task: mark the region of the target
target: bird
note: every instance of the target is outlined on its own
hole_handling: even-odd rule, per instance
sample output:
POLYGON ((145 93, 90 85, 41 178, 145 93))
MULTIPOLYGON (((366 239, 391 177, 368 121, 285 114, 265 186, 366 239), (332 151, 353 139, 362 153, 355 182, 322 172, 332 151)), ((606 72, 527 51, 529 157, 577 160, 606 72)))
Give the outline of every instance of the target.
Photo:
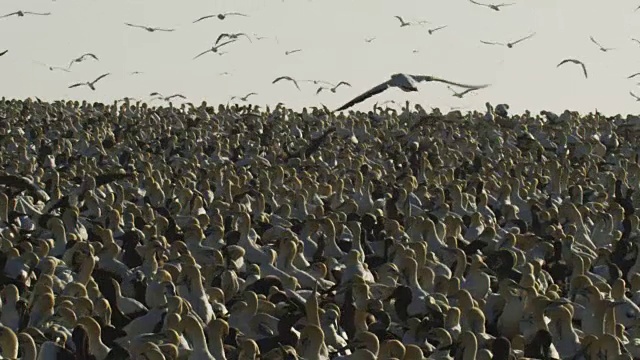
POLYGON ((186 98, 184 95, 180 94, 175 94, 168 96, 164 96, 158 92, 153 92, 148 96, 154 97, 155 95, 156 99, 161 99, 165 101, 169 101, 173 98, 177 98, 186 99, 186 98))
POLYGON ((104 74, 103 74, 94 80, 90 82, 81 83, 77 83, 70 86, 69 87, 69 88, 73 88, 85 85, 89 87, 91 90, 95 91, 95 84, 100 80, 109 75, 110 75, 110 73, 106 73, 104 74))
POLYGON ((639 44, 640 46, 640 40, 636 39, 637 38, 632 38, 631 40, 639 44))
POLYGON ((214 14, 201 17, 194 21, 192 22, 195 23, 210 18, 216 17, 220 20, 224 20, 227 16, 239 16, 248 17, 248 15, 236 12, 228 12, 226 13, 214 14))
POLYGON ((414 25, 410 22, 405 22, 401 16, 397 16, 397 15, 393 17, 397 18, 400 22, 401 23, 400 27, 404 27, 414 25))
POLYGON ((417 82, 427 81, 425 82, 433 81, 440 82, 464 88, 481 89, 490 85, 466 85, 427 75, 411 75, 399 73, 391 75, 390 79, 376 86, 348 102, 336 110, 337 111, 344 110, 356 104, 361 102, 374 95, 378 94, 391 87, 397 87, 406 92, 413 92, 418 91, 417 86, 417 82))
POLYGON ((590 36, 590 40, 599 47, 599 48, 602 52, 606 52, 615 49, 613 48, 607 48, 603 47, 600 43, 595 40, 593 36, 590 36))
POLYGON ((143 74, 143 72, 139 71, 134 71, 129 73, 131 74, 129 75, 136 75, 143 74))
POLYGON ((294 53, 302 51, 302 49, 293 49, 295 50, 291 50, 285 51, 285 55, 289 55, 294 53))
POLYGON ((465 95, 475 90, 477 90, 472 88, 468 89, 467 89, 461 92, 456 92, 451 86, 447 86, 453 93, 453 95, 452 96, 460 98, 463 98, 464 96, 465 95))
POLYGON ((58 70, 66 72, 70 72, 70 70, 66 68, 55 66, 48 65, 39 61, 33 61, 38 64, 46 67, 51 71, 58 70))
POLYGON ((333 93, 336 93, 337 88, 341 85, 345 85, 351 87, 351 85, 343 80, 336 85, 332 87, 324 87, 322 86, 317 89, 316 94, 318 94, 323 90, 329 90, 333 93))
POLYGON ((475 2, 477 1, 470 0, 471 3, 478 5, 487 7, 495 11, 500 11, 500 8, 503 7, 514 5, 514 3, 510 3, 494 4, 486 4, 475 2))
POLYGON ((365 38, 364 41, 368 43, 370 43, 374 41, 375 39, 376 41, 376 37, 372 37, 370 38, 365 38))
POLYGON ((257 93, 253 92, 251 92, 243 97, 233 96, 231 97, 230 101, 233 101, 235 99, 239 99, 244 102, 248 101, 248 98, 253 95, 258 95, 257 93))
POLYGON ((513 48, 513 46, 534 36, 537 33, 533 33, 531 34, 526 36, 515 41, 506 43, 490 42, 488 41, 480 40, 481 43, 489 45, 495 45, 506 46, 509 48, 513 48))
POLYGON ((581 65, 585 78, 588 78, 587 70, 585 65, 581 61, 574 59, 566 59, 562 61, 556 66, 558 67, 566 63, 570 62, 572 63, 581 65))
POLYGON ((627 79, 630 79, 639 75, 640 75, 640 72, 636 72, 638 73, 635 73, 627 77, 627 79))
POLYGON ((640 101, 640 97, 636 95, 632 92, 630 90, 629 94, 630 92, 630 95, 636 99, 636 101, 640 101))
POLYGON ((444 26, 437 27, 433 29, 429 29, 428 32, 431 35, 435 32, 442 29, 446 28, 449 25, 442 25, 444 26))
POLYGON ((98 57, 95 55, 91 53, 85 53, 77 58, 73 59, 69 64, 68 68, 72 68, 70 67, 75 63, 79 63, 83 61, 88 58, 93 58, 94 60, 99 61, 98 57))
POLYGON ((209 52, 216 53, 217 53, 220 48, 226 45, 236 41, 237 40, 229 40, 229 41, 222 43, 218 45, 215 45, 211 48, 195 56, 193 59, 194 60, 205 54, 209 52))
POLYGON ((272 84, 274 84, 282 80, 288 80, 294 83, 294 84, 298 90, 301 90, 299 86, 297 81, 294 79, 288 76, 282 76, 273 80, 272 84))
POLYGON ((1 16, 0 17, 0 18, 4 18, 16 15, 19 17, 23 17, 28 14, 30 15, 47 16, 52 14, 50 12, 44 13, 33 12, 27 11, 17 11, 12 13, 11 13, 1 16))
POLYGON ((5 54, 9 51, 7 50, 9 49, 5 50, 1 52, 0 51, 0 56, 6 55, 5 54))
POLYGON ((161 31, 162 32, 172 32, 176 30, 174 29, 168 29, 153 27, 138 25, 129 23, 125 23, 125 25, 132 27, 139 28, 143 29, 149 32, 161 31))
POLYGON ((220 34, 215 43, 216 45, 224 38, 228 38, 233 40, 237 40, 240 36, 244 36, 245 37, 251 42, 252 42, 249 36, 244 33, 223 33, 221 34, 220 34))

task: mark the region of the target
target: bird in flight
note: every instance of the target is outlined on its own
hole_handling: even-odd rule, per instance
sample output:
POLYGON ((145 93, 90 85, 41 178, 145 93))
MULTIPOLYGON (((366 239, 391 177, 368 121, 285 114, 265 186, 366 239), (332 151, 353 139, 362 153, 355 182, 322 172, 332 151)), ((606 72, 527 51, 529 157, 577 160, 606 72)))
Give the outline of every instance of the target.
POLYGON ((433 29, 429 29, 428 32, 431 35, 435 32, 442 29, 446 28, 449 25, 444 25, 433 29))
POLYGON ((72 68, 70 67, 75 63, 79 63, 87 59, 88 58, 92 58, 97 61, 99 60, 97 56, 91 53, 85 53, 79 57, 72 60, 71 61, 69 64, 68 68, 72 68))
POLYGON ((632 92, 630 90, 630 95, 634 97, 636 100, 636 101, 640 101, 640 97, 639 97, 632 92))
POLYGON ((58 70, 66 72, 70 72, 71 71, 66 68, 55 66, 48 65, 39 61, 33 61, 38 64, 46 67, 51 71, 58 70))
POLYGON ((297 89, 300 90, 301 90, 296 80, 288 76, 283 76, 279 77, 274 80, 273 80, 272 84, 274 84, 282 80, 287 80, 293 82, 297 89))
POLYGON ((185 99, 187 98, 183 95, 181 94, 175 94, 165 97, 161 94, 158 92, 153 92, 148 96, 155 97, 155 99, 161 99, 165 101, 169 101, 174 98, 178 98, 185 99))
POLYGON ((450 86, 446 86, 453 92, 452 96, 457 97, 461 99, 467 94, 471 92, 476 90, 477 89, 471 88, 467 89, 461 92, 458 92, 450 86))
POLYGON ((229 12, 225 13, 215 14, 204 16, 194 21, 193 23, 196 23, 203 20, 211 18, 216 17, 220 20, 225 20, 226 17, 231 16, 239 16, 248 17, 248 15, 236 12, 229 12))
POLYGON ((217 45, 222 39, 227 38, 231 39, 232 40, 237 40, 240 36, 244 36, 245 37, 251 42, 252 42, 249 36, 244 33, 224 33, 220 34, 215 43, 217 45))
POLYGON ((257 93, 253 92, 251 92, 243 97, 233 96, 230 99, 230 101, 233 101, 235 99, 239 99, 244 102, 248 101, 248 98, 253 95, 258 95, 257 93))
POLYGON ((105 73, 94 80, 90 82, 78 83, 69 86, 69 88, 73 88, 81 86, 88 86, 91 90, 95 91, 95 84, 100 80, 109 75, 111 74, 109 73, 105 73))
POLYGON ((154 32, 158 31, 163 32, 172 32, 176 30, 174 29, 168 29, 153 27, 138 25, 129 23, 125 23, 125 25, 132 27, 139 28, 143 29, 149 32, 154 32))
POLYGON ((599 48, 602 52, 606 52, 612 50, 614 50, 614 48, 606 48, 604 47, 599 43, 595 40, 593 36, 590 36, 590 40, 599 47, 599 48))
POLYGON ((17 11, 12 13, 11 13, 1 16, 0 17, 1 18, 5 18, 16 15, 16 16, 21 17, 23 17, 28 14, 30 15, 47 16, 52 14, 50 12, 44 13, 33 12, 27 11, 17 11))
POLYGON ((285 51, 285 55, 288 55, 302 51, 302 49, 293 49, 295 50, 291 50, 285 51))
POLYGON ((136 75, 143 74, 143 72, 139 71, 134 71, 129 73, 131 74, 129 75, 136 75))
POLYGON ((365 38, 365 42, 370 43, 374 41, 375 39, 376 41, 376 37, 373 37, 369 38, 365 38))
POLYGON ((531 34, 512 42, 504 43, 492 42, 481 40, 480 41, 481 43, 489 45, 494 45, 507 46, 508 48, 512 48, 517 44, 533 37, 533 36, 537 34, 535 32, 531 34))
POLYGON ((209 52, 218 53, 218 50, 222 47, 226 45, 236 41, 237 40, 231 40, 222 43, 218 45, 215 45, 211 48, 197 55, 193 58, 194 60, 203 55, 209 52))
POLYGON ((587 70, 585 65, 581 61, 574 59, 566 59, 562 61, 556 66, 559 67, 566 63, 572 63, 580 65, 582 67, 585 78, 588 78, 587 70))
POLYGON ((627 79, 630 79, 635 77, 639 75, 640 75, 640 72, 636 73, 635 73, 627 77, 627 79))
POLYGON ((316 95, 320 93, 321 91, 325 90, 329 90, 333 93, 336 93, 337 88, 342 85, 348 86, 350 87, 352 86, 348 83, 344 81, 342 81, 337 84, 337 85, 330 87, 325 87, 323 86, 319 87, 317 91, 316 90, 316 95))
POLYGON ((1 52, 0 51, 0 56, 1 56, 5 55, 8 51, 9 50, 5 50, 1 52))
POLYGON ((640 44, 640 40, 633 38, 631 40, 639 44, 640 44))
POLYGON ((393 16, 396 18, 400 21, 401 24, 400 27, 404 27, 414 25, 410 22, 405 22, 401 16, 393 16))
POLYGON ((487 4, 479 3, 473 0, 470 0, 470 2, 477 5, 484 6, 495 11, 500 11, 500 8, 508 6, 514 5, 514 3, 510 3, 494 4, 487 4))
POLYGON ((221 76, 231 76, 232 74, 228 72, 224 71, 226 72, 222 72, 218 74, 221 76))
POLYGON ((413 75, 398 73, 392 75, 390 79, 376 86, 348 102, 336 110, 337 111, 344 110, 369 98, 386 90, 391 87, 397 87, 406 92, 414 92, 418 91, 417 84, 419 82, 432 82, 430 81, 440 82, 459 87, 470 89, 482 89, 490 85, 467 85, 450 81, 432 76, 424 75, 413 75))

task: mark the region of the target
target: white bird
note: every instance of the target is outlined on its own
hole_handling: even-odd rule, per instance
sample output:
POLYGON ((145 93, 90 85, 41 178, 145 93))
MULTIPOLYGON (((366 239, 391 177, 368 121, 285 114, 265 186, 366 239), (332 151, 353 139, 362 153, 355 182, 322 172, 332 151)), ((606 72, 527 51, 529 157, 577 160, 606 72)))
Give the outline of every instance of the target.
POLYGON ((162 32, 172 32, 176 30, 174 29, 168 29, 153 27, 146 26, 133 24, 129 23, 125 23, 125 25, 132 27, 139 28, 143 29, 149 32, 161 31, 162 32))
POLYGON ((19 17, 23 17, 28 14, 30 15, 47 16, 52 14, 50 12, 44 13, 33 12, 27 11, 17 11, 12 13, 11 13, 1 16, 0 18, 4 18, 16 15, 19 17))
POLYGON ((351 85, 343 80, 336 85, 332 87, 326 87, 322 86, 317 89, 316 94, 318 94, 323 90, 329 90, 333 93, 336 93, 337 88, 341 85, 345 85, 351 87, 351 85))
POLYGON ((442 29, 446 28, 449 25, 442 25, 444 26, 437 27, 433 29, 429 29, 428 32, 431 35, 435 32, 442 29))
POLYGON ((390 79, 378 85, 366 92, 358 96, 336 110, 337 111, 344 110, 369 98, 384 91, 390 87, 397 87, 406 92, 413 92, 418 91, 417 86, 417 82, 427 81, 425 82, 433 81, 440 82, 464 88, 479 89, 486 87, 490 85, 467 85, 454 82, 432 76, 424 75, 413 75, 398 73, 392 75, 390 79))
POLYGON ((5 55, 8 51, 9 50, 5 50, 0 52, 0 56, 1 56, 5 55))
POLYGON ((497 45, 506 46, 509 48, 513 48, 513 46, 534 36, 537 33, 533 33, 531 34, 526 36, 515 41, 506 43, 491 42, 482 40, 480 42, 484 44, 491 45, 497 45))
POLYGON ((39 61, 33 61, 38 64, 46 67, 51 71, 58 70, 66 72, 70 72, 71 71, 66 68, 61 67, 57 66, 54 66, 48 65, 39 61))
POLYGON ((302 49, 293 49, 295 50, 291 50, 285 51, 285 55, 288 55, 302 51, 302 49))
POLYGON ((486 4, 475 2, 477 1, 470 0, 471 3, 478 5, 487 7, 495 11, 500 11, 500 8, 503 7, 514 5, 516 3, 512 3, 492 4, 486 4))
POLYGON ((294 79, 288 76, 282 76, 273 80, 272 84, 274 84, 282 80, 288 80, 294 83, 294 84, 298 90, 301 90, 299 86, 297 81, 294 79))
POLYGON ((590 40, 599 47, 599 48, 602 52, 606 52, 612 50, 614 50, 614 48, 607 48, 603 47, 600 43, 595 40, 593 36, 590 36, 590 40))
POLYGON ((107 76, 111 74, 109 73, 105 73, 94 80, 90 82, 81 83, 77 83, 70 86, 69 87, 69 88, 73 88, 86 85, 87 86, 92 90, 95 91, 95 85, 98 81, 107 76))
POLYGON ((400 22, 401 23, 400 27, 404 27, 414 25, 410 22, 405 22, 401 16, 397 16, 397 15, 393 17, 397 18, 400 22))
POLYGON ((585 78, 588 78, 587 70, 585 65, 581 61, 574 59, 566 59, 562 61, 556 66, 558 67, 566 63, 570 62, 572 63, 581 65, 585 78))
POLYGON ((185 99, 187 98, 183 95, 181 94, 175 94, 165 97, 161 94, 158 92, 153 92, 148 96, 156 96, 158 100, 159 99, 163 99, 165 101, 169 101, 174 98, 178 98, 185 99))
POLYGON ((233 101, 235 99, 239 99, 244 102, 248 101, 248 98, 253 95, 258 95, 257 93, 253 92, 251 92, 243 97, 233 96, 231 97, 230 101, 233 101))
POLYGON ((68 69, 69 68, 75 63, 79 63, 87 59, 88 58, 92 58, 97 61, 99 60, 97 56, 91 53, 86 53, 74 59, 69 63, 68 69))
POLYGON ((204 16, 194 21, 193 23, 196 23, 203 20, 210 18, 216 17, 220 20, 224 20, 227 16, 239 16, 248 17, 248 15, 236 12, 229 12, 227 13, 214 14, 210 15, 204 16))
POLYGON ((215 45, 216 45, 224 38, 228 38, 232 40, 237 40, 240 36, 244 36, 245 37, 251 42, 252 42, 250 37, 247 34, 243 33, 223 33, 219 35, 219 36, 216 40, 215 45))
POLYGON ((372 37, 370 38, 365 38, 365 42, 369 43, 373 42, 376 38, 377 37, 372 37))
POLYGON ((215 45, 209 49, 197 55, 193 58, 194 60, 205 54, 209 52, 217 53, 220 48, 226 45, 236 41, 237 40, 229 40, 229 41, 222 43, 218 45, 215 45))
POLYGON ((467 89, 461 92, 458 92, 450 86, 446 86, 453 92, 453 95, 452 96, 460 98, 464 97, 466 94, 476 90, 477 89, 470 88, 472 89, 467 89))

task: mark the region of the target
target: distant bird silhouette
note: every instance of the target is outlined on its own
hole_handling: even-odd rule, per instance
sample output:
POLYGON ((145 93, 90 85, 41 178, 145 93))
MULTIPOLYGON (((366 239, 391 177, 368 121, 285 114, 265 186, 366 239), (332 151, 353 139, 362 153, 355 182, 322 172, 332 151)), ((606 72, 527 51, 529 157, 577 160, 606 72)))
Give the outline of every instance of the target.
POLYGON ((228 38, 232 40, 236 40, 241 36, 243 36, 247 38, 250 42, 252 42, 250 37, 244 33, 223 33, 219 35, 219 36, 216 40, 215 44, 217 45, 220 41, 221 40, 225 38, 228 38))
POLYGON ((288 76, 282 76, 273 80, 272 84, 274 84, 282 80, 287 80, 293 82, 297 89, 300 90, 301 90, 296 80, 288 76))
POLYGON ((205 54, 209 52, 216 53, 217 53, 220 48, 226 45, 236 41, 237 40, 229 40, 229 41, 222 43, 218 45, 215 45, 211 48, 197 55, 193 58, 194 60, 205 54))
POLYGON ((225 17, 232 16, 239 16, 248 17, 248 15, 236 12, 229 12, 227 13, 214 14, 210 15, 204 16, 194 21, 193 23, 196 23, 203 20, 211 18, 216 17, 220 20, 223 20, 227 18, 225 17))
POLYGON ((257 93, 253 92, 251 92, 243 97, 233 96, 231 97, 230 101, 233 101, 235 99, 239 99, 244 102, 248 101, 248 98, 253 95, 258 95, 257 93))
POLYGON ((631 40, 639 44, 640 46, 640 40, 633 38, 631 40))
POLYGON ((581 61, 574 59, 565 59, 558 64, 557 67, 559 67, 564 64, 570 62, 572 63, 581 65, 585 78, 588 78, 587 70, 585 65, 581 61))
POLYGON ((73 88, 81 86, 88 86, 91 90, 95 91, 95 84, 100 80, 109 75, 111 74, 109 73, 105 73, 94 80, 90 82, 78 83, 69 86, 69 88, 73 88))
POLYGON ((400 21, 401 24, 400 27, 404 27, 414 25, 410 22, 405 22, 401 16, 393 16, 396 18, 400 21))
POLYGON ((131 74, 129 75, 136 75, 143 74, 143 72, 139 71, 134 71, 129 73, 131 74))
POLYGON ((293 49, 295 50, 291 50, 285 51, 285 55, 288 55, 302 51, 302 49, 293 49))
POLYGON ((375 39, 376 41, 376 37, 371 37, 373 38, 365 38, 365 42, 370 43, 374 41, 375 39))
POLYGON ((496 45, 505 46, 509 48, 512 48, 517 44, 533 37, 537 33, 533 33, 531 34, 526 36, 515 41, 506 43, 491 42, 482 40, 480 40, 481 43, 489 45, 496 45))
POLYGON ((132 27, 143 29, 149 32, 154 32, 158 31, 163 32, 172 32, 176 30, 174 29, 168 29, 153 27, 146 26, 133 24, 129 23, 125 23, 125 25, 132 27))
POLYGON ((442 29, 446 28, 449 25, 442 25, 444 26, 437 27, 433 29, 429 29, 428 32, 431 35, 435 32, 442 29))
POLYGON ((15 15, 19 17, 23 17, 28 14, 30 15, 47 16, 52 14, 50 12, 44 13, 33 12, 27 11, 17 11, 12 13, 11 13, 1 16, 0 17, 1 18, 6 18, 15 15))
POLYGON ((319 87, 317 91, 316 90, 316 95, 320 93, 323 90, 329 90, 333 93, 336 93, 337 88, 341 85, 343 85, 351 87, 351 85, 343 80, 336 85, 332 87, 325 87, 323 86, 319 87))
POLYGON ((606 48, 602 46, 599 42, 595 40, 593 36, 590 36, 590 40, 599 47, 599 48, 602 52, 606 52, 612 50, 614 50, 614 48, 606 48))
POLYGON ((169 101, 174 98, 178 98, 185 99, 187 98, 183 95, 181 94, 175 94, 168 96, 164 97, 163 95, 158 92, 153 92, 148 96, 154 97, 155 95, 156 99, 161 99, 168 102, 169 101))
POLYGON ((413 92, 418 91, 417 86, 417 82, 428 82, 432 81, 445 83, 451 85, 464 88, 479 89, 486 87, 490 85, 467 85, 450 81, 432 76, 424 75, 413 75, 398 73, 392 75, 390 79, 378 85, 348 102, 335 111, 340 111, 346 109, 367 99, 386 90, 391 87, 397 87, 406 92, 413 92))
POLYGON ((66 72, 70 72, 71 71, 66 68, 55 66, 48 65, 39 61, 33 61, 38 64, 46 67, 51 71, 58 70, 66 72))
POLYGON ((226 72, 222 72, 218 74, 222 76, 228 75, 228 76, 232 75, 231 73, 224 71, 226 72))
POLYGON ((452 96, 460 98, 463 98, 464 96, 465 95, 477 89, 472 88, 468 89, 467 89, 461 92, 458 92, 450 86, 447 86, 447 88, 451 90, 453 93, 453 95, 452 96))
POLYGON ((495 11, 500 11, 500 8, 513 5, 516 3, 512 3, 492 4, 486 4, 475 2, 477 1, 470 0, 471 3, 478 5, 487 7, 495 11))
POLYGON ((0 56, 1 56, 5 55, 8 51, 9 50, 5 50, 1 52, 0 51, 0 56))
POLYGON ((630 92, 630 95, 636 99, 636 101, 640 101, 640 97, 636 95, 632 92, 630 90, 629 94, 630 92))
POLYGON ((627 77, 627 79, 630 79, 635 77, 639 75, 640 75, 640 72, 636 73, 635 73, 627 77))
POLYGON ((72 68, 70 67, 75 63, 79 63, 87 59, 88 58, 92 58, 97 61, 99 61, 98 57, 95 55, 91 53, 85 53, 79 57, 72 60, 71 61, 69 64, 68 68, 72 68))

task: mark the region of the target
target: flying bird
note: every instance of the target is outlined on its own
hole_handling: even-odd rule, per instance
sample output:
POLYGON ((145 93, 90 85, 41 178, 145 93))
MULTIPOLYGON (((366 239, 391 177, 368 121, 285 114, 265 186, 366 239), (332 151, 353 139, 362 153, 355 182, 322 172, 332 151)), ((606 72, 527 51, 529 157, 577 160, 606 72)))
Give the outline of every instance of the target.
POLYGON ((139 71, 134 71, 129 73, 131 74, 129 75, 136 75, 143 74, 143 72, 139 71))
POLYGON ((211 18, 216 17, 220 20, 224 20, 227 16, 239 16, 248 17, 248 15, 236 12, 229 12, 225 13, 215 14, 204 16, 194 21, 193 23, 196 23, 203 20, 211 18))
POLYGON ((66 68, 55 66, 48 65, 39 61, 33 61, 38 64, 46 67, 51 71, 58 70, 66 72, 70 72, 71 71, 66 68))
POLYGON ((636 101, 640 101, 640 97, 639 97, 632 92, 630 90, 630 95, 634 97, 636 100, 636 101))
POLYGON ((578 64, 582 67, 585 78, 588 78, 587 70, 585 65, 581 61, 574 59, 566 59, 562 61, 556 66, 559 67, 566 63, 571 63, 578 64))
POLYGON ((161 94, 158 92, 153 92, 148 96, 154 97, 155 95, 156 99, 161 99, 165 101, 169 101, 174 98, 178 98, 185 99, 187 98, 183 95, 181 94, 175 94, 165 97, 161 94))
POLYGON ((512 48, 517 44, 533 37, 533 36, 537 34, 535 32, 531 34, 519 39, 515 41, 506 43, 492 42, 481 40, 480 41, 481 43, 489 45, 496 45, 505 46, 509 48, 512 48))
POLYGON ((514 5, 514 3, 510 3, 494 4, 487 4, 479 3, 473 0, 470 0, 471 3, 478 5, 487 7, 495 11, 500 11, 500 8, 503 7, 514 5))
POLYGON ((410 22, 405 22, 401 16, 393 16, 396 18, 400 21, 401 24, 400 27, 404 27, 414 25, 410 22))
POLYGON ((232 40, 237 40, 240 36, 244 36, 245 37, 251 42, 252 42, 249 36, 244 33, 223 33, 221 34, 220 34, 215 43, 217 45, 220 41, 221 40, 225 38, 228 38, 232 40))
POLYGON ((230 101, 233 101, 235 99, 239 99, 244 102, 248 101, 248 98, 253 95, 258 95, 257 93, 253 92, 251 92, 243 97, 233 96, 230 99, 230 101))
POLYGON ((329 90, 333 93, 336 93, 337 88, 342 85, 348 86, 350 87, 352 86, 348 83, 344 81, 342 81, 337 84, 337 85, 330 87, 325 87, 323 86, 319 87, 317 91, 316 90, 316 95, 320 93, 321 91, 325 90, 329 90))
POLYGON ((285 55, 288 55, 302 51, 302 49, 293 49, 295 50, 291 50, 285 51, 285 55))
POLYGON ((433 81, 440 82, 459 87, 471 89, 482 89, 490 85, 466 85, 427 75, 413 75, 398 73, 392 75, 390 79, 374 87, 368 91, 358 96, 337 109, 336 111, 344 110, 369 98, 386 90, 391 87, 397 87, 406 92, 414 92, 418 91, 417 84, 419 82, 428 82, 433 81))
POLYGON ((428 32, 431 35, 435 32, 442 29, 446 28, 449 25, 444 25, 433 29, 429 29, 428 32))
POLYGON ((107 76, 111 74, 109 73, 105 73, 94 80, 90 82, 78 83, 69 86, 69 88, 73 88, 81 86, 88 86, 91 90, 95 91, 95 85, 98 81, 107 76))
POLYGON ((467 89, 461 92, 458 92, 450 86, 447 86, 447 88, 451 90, 453 92, 452 96, 457 97, 461 99, 467 94, 477 89, 471 88, 467 89))
POLYGON ((614 50, 614 48, 607 48, 603 47, 600 43, 595 40, 593 36, 590 36, 590 40, 599 47, 599 48, 602 52, 606 52, 612 50, 614 50))
POLYGON ((153 27, 144 26, 140 25, 137 25, 129 23, 125 23, 125 25, 132 27, 139 28, 143 29, 149 32, 161 31, 162 32, 172 32, 176 30, 174 29, 168 29, 153 27))
POLYGON ((300 90, 301 90, 296 80, 288 76, 283 76, 279 77, 274 80, 273 80, 272 84, 274 84, 282 80, 287 80, 293 82, 297 89, 300 90))
POLYGON ((635 73, 627 77, 627 79, 630 79, 639 75, 640 75, 640 72, 636 73, 635 73))
POLYGON ((193 58, 194 60, 203 55, 209 52, 216 53, 217 53, 220 48, 226 45, 236 41, 237 40, 229 40, 229 41, 222 43, 218 45, 215 45, 211 48, 197 55, 193 58))
POLYGON ((1 56, 5 55, 8 51, 9 50, 5 50, 1 52, 0 51, 0 56, 1 56))
POLYGON ((52 14, 50 12, 44 13, 33 12, 27 11, 17 11, 12 13, 11 13, 1 16, 0 17, 1 18, 6 18, 11 16, 16 15, 19 17, 23 17, 28 14, 30 15, 47 16, 52 14))
POLYGON ((376 37, 372 37, 370 38, 365 38, 365 42, 370 43, 375 40, 376 40, 376 37))
POLYGON ((640 44, 640 40, 633 38, 631 40, 639 44, 640 44))
POLYGON ((97 61, 99 60, 97 56, 91 53, 85 53, 79 57, 72 60, 71 61, 69 64, 68 68, 72 68, 70 67, 75 63, 79 63, 87 59, 88 58, 92 58, 97 61))

